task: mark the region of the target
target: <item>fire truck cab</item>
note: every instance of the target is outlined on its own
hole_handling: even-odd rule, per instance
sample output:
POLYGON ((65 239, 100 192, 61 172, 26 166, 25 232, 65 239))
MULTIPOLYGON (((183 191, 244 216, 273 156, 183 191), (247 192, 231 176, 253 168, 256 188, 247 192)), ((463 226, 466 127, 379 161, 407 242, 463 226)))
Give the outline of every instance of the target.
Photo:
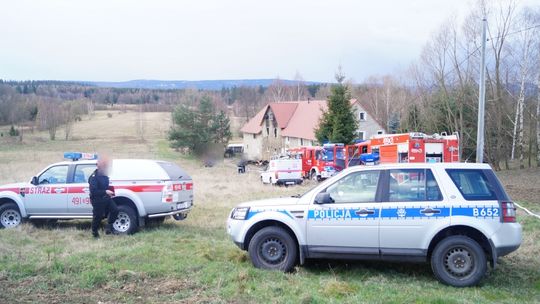
POLYGON ((288 150, 288 154, 298 154, 302 159, 302 170, 304 178, 309 178, 317 181, 331 177, 346 167, 345 160, 345 146, 340 143, 333 143, 329 144, 324 144, 321 148, 320 146, 312 147, 301 147, 293 148, 288 150))

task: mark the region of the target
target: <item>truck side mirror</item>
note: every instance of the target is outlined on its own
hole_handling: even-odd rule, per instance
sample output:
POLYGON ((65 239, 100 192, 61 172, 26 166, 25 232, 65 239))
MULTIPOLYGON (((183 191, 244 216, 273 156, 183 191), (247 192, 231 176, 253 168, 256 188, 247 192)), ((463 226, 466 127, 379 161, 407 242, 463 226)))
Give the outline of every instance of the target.
POLYGON ((324 192, 320 192, 322 193, 317 194, 314 201, 315 204, 331 204, 335 202, 333 198, 331 197, 329 193, 324 192))
POLYGON ((38 180, 37 176, 33 176, 35 177, 32 177, 31 184, 37 186, 38 184, 38 180))

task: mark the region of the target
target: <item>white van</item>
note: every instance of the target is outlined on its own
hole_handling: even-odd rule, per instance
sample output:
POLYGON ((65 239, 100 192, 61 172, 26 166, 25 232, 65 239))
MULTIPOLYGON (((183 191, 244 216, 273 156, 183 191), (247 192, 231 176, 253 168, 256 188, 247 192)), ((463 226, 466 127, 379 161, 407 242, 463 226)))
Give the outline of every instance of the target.
POLYGON ((271 160, 267 168, 267 170, 261 173, 261 181, 265 183, 281 185, 288 185, 301 184, 303 180, 302 173, 302 160, 300 159, 280 158, 282 159, 275 159, 271 160))

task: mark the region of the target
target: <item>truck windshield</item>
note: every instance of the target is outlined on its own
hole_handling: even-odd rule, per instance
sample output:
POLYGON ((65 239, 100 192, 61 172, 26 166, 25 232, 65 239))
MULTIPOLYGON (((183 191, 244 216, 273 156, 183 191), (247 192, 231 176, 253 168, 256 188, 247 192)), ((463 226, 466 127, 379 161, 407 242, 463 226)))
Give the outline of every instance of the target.
POLYGON ((334 155, 333 150, 325 149, 324 152, 323 160, 329 161, 333 161, 334 159, 334 155))
POLYGON ((343 148, 337 148, 336 154, 336 158, 339 159, 345 159, 345 149, 343 148))
MULTIPOLYGON (((334 159, 334 149, 324 149, 324 155, 323 153, 324 160, 329 161, 333 161, 334 159)), ((336 159, 341 159, 341 160, 345 159, 345 149, 343 148, 335 148, 336 159)))

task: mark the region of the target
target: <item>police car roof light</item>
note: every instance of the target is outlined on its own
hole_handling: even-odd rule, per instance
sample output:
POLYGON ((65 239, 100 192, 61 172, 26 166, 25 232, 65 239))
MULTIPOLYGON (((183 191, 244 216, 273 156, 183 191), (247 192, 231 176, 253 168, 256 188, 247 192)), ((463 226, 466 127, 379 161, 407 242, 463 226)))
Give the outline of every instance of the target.
POLYGON ((70 159, 74 161, 81 160, 96 160, 98 159, 98 155, 93 153, 72 152, 64 152, 64 159, 70 159))

